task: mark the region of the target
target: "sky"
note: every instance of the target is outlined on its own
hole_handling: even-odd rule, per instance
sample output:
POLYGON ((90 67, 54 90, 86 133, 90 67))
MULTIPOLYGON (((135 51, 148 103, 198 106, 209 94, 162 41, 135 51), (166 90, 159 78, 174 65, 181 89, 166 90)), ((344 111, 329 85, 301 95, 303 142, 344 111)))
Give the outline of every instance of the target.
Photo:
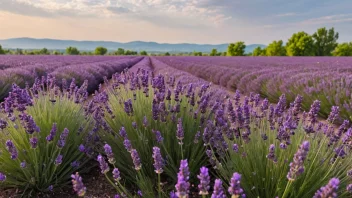
POLYGON ((150 41, 164 43, 185 43, 216 44, 243 41, 247 44, 267 44, 274 40, 287 40, 294 32, 303 31, 311 34, 319 27, 334 27, 340 34, 339 42, 352 41, 352 0, 0 0, 0 39, 20 37, 45 38, 79 40, 114 41, 124 42, 135 41, 150 41))

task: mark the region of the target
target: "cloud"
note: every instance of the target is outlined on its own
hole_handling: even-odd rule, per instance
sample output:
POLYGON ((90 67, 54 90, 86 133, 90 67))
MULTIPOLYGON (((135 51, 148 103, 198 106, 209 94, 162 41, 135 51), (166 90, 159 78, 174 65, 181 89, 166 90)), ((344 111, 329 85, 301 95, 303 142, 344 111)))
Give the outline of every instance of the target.
POLYGON ((26 3, 14 1, 12 0, 1 0, 0 3, 0 9, 1 11, 5 11, 21 15, 33 16, 46 17, 53 17, 53 15, 52 13, 40 8, 38 8, 26 3))
POLYGON ((293 12, 290 12, 286 13, 275 15, 277 17, 284 17, 297 16, 298 14, 293 12))
POLYGON ((336 14, 338 15, 333 15, 323 16, 315 18, 308 19, 300 22, 298 24, 306 25, 323 24, 341 23, 346 22, 352 22, 352 14, 336 14))
POLYGON ((107 7, 106 9, 110 11, 115 14, 122 14, 129 13, 132 11, 127 8, 115 6, 113 7, 107 7))

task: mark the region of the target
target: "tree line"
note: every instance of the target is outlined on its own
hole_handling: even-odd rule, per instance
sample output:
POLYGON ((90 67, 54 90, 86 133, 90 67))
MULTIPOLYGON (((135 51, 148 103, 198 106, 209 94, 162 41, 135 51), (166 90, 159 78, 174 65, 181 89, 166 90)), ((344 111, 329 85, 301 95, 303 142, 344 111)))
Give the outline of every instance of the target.
MULTIPOLYGON (((334 28, 328 29, 324 28, 319 28, 316 32, 311 35, 303 31, 295 33, 290 37, 285 45, 282 40, 274 41, 265 48, 257 47, 253 50, 253 52, 247 55, 258 56, 352 56, 352 42, 338 43, 339 33, 335 32, 334 28)), ((244 42, 241 41, 239 42, 229 44, 227 52, 227 56, 244 56, 246 46, 244 42)))

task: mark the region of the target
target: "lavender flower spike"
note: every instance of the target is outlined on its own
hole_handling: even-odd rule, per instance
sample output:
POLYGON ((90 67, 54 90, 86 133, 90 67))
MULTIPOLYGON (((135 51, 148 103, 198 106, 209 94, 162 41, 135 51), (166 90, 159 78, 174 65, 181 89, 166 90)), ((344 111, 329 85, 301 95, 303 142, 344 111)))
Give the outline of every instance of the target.
POLYGON ((6 147, 11 156, 11 160, 12 158, 13 160, 17 159, 18 155, 18 154, 17 150, 15 146, 11 140, 7 140, 6 143, 6 147))
POLYGON ((308 141, 304 141, 300 146, 300 147, 294 156, 293 160, 294 161, 290 163, 290 169, 287 176, 288 179, 293 181, 294 180, 295 180, 297 176, 301 175, 304 171, 304 160, 306 159, 310 146, 309 142, 308 141))
POLYGON ((50 133, 46 138, 47 141, 49 142, 53 141, 54 137, 55 138, 57 130, 57 125, 58 124, 54 123, 50 132, 50 133))
POLYGON ((182 125, 182 121, 179 117, 178 121, 177 128, 176 136, 177 138, 180 142, 181 145, 182 143, 182 141, 184 137, 184 131, 182 125))
POLYGON ((275 163, 277 163, 277 159, 275 155, 275 145, 273 144, 271 144, 269 148, 269 153, 266 157, 271 160, 275 163))
POLYGON ((107 155, 109 163, 112 164, 116 163, 115 162, 115 160, 114 155, 110 146, 111 145, 105 144, 104 147, 105 154, 107 155))
POLYGON ((188 164, 187 160, 181 160, 180 169, 179 168, 178 179, 176 186, 175 184, 176 191, 176 195, 180 198, 187 198, 188 196, 190 184, 188 181, 189 179, 189 171, 188 164))
POLYGON ((337 193, 340 182, 339 179, 335 178, 332 178, 327 185, 322 187, 317 191, 313 197, 314 198, 336 198, 338 197, 337 193))
POLYGON ((199 195, 207 195, 210 193, 208 193, 210 186, 209 187, 210 182, 210 178, 208 170, 208 168, 204 167, 203 166, 200 170, 200 174, 197 176, 200 181, 200 184, 198 186, 199 191, 199 195))
POLYGON ((164 164, 162 156, 160 150, 161 149, 157 147, 153 147, 153 153, 154 165, 153 163, 155 170, 155 171, 157 174, 161 174, 163 171, 163 166, 164 164))
POLYGON ((115 181, 119 181, 121 179, 120 172, 118 169, 119 168, 114 168, 112 174, 113 172, 113 177, 115 181))
POLYGON ((100 153, 97 158, 98 163, 99 161, 101 172, 102 174, 106 174, 110 169, 108 164, 106 162, 104 158, 100 153))
POLYGON ((224 193, 223 184, 222 186, 222 181, 220 179, 216 179, 214 185, 213 192, 211 196, 211 198, 226 198, 226 194, 224 193))
POLYGON ((78 172, 77 171, 75 175, 73 174, 71 175, 73 187, 74 191, 76 192, 78 196, 82 197, 84 196, 86 192, 86 188, 83 183, 82 180, 82 178, 80 177, 78 172))
POLYGON ((235 172, 232 177, 230 183, 230 187, 229 185, 228 191, 232 197, 233 198, 237 198, 241 196, 241 197, 245 197, 244 191, 243 190, 240 185, 241 175, 236 172, 235 172))
POLYGON ((0 172, 0 182, 4 182, 6 179, 6 175, 0 172))
POLYGON ((139 155, 136 149, 132 149, 131 152, 131 156, 135 167, 135 171, 136 169, 137 171, 141 169, 142 165, 141 162, 139 155))

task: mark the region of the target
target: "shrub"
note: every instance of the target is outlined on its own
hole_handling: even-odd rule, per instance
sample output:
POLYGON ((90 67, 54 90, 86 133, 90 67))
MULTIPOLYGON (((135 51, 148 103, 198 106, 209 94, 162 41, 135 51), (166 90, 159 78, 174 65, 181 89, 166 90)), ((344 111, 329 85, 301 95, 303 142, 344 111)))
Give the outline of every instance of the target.
POLYGON ((210 110, 209 93, 206 92, 208 84, 196 89, 193 85, 183 86, 179 81, 176 85, 171 77, 166 84, 164 76, 158 75, 150 82, 148 73, 143 70, 136 74, 130 73, 118 75, 114 75, 111 87, 105 92, 97 94, 87 107, 87 111, 93 114, 96 120, 102 128, 99 133, 102 140, 106 145, 102 145, 100 153, 107 155, 107 159, 101 155, 98 160, 107 170, 107 164, 102 163, 108 159, 110 164, 119 169, 121 176, 132 190, 141 190, 145 196, 154 197, 156 191, 154 187, 159 175, 162 183, 166 183, 162 187, 164 193, 177 182, 177 175, 180 159, 189 159, 190 172, 195 173, 203 165, 207 164, 206 154, 200 134, 205 125, 205 120, 211 120, 215 123, 214 116, 210 110), (162 174, 156 174, 153 167, 153 149, 156 145, 159 149, 165 164, 162 174), (101 114, 106 114, 102 118, 101 114))
POLYGON ((69 89, 60 90, 54 83, 55 80, 49 76, 48 79, 43 78, 43 81, 37 80, 31 89, 22 89, 14 85, 9 95, 1 105, 0 122, 1 133, 0 134, 0 172, 6 176, 6 180, 0 183, 0 188, 17 188, 23 191, 26 195, 30 196, 59 188, 70 182, 70 177, 73 172, 79 170, 84 171, 90 169, 87 164, 88 159, 83 152, 84 148, 83 142, 90 143, 86 138, 89 130, 90 118, 85 116, 83 108, 79 102, 83 102, 87 96, 85 89, 87 84, 78 89, 73 83, 69 89))

